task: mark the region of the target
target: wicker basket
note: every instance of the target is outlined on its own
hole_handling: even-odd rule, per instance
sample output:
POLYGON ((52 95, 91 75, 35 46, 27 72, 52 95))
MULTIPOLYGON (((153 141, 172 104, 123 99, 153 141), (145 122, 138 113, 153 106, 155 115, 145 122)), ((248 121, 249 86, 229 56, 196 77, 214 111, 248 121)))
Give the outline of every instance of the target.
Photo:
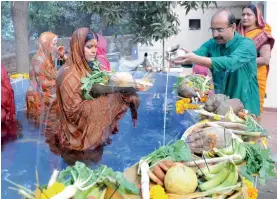
MULTIPOLYGON (((205 122, 201 123, 198 123, 188 128, 184 133, 181 138, 181 140, 186 140, 187 136, 192 134, 194 129, 197 128, 212 127, 210 126, 219 125, 217 126, 222 127, 222 124, 225 122, 205 122)), ((240 142, 243 142, 243 140, 238 136, 231 132, 227 130, 226 129, 226 133, 231 134, 233 138, 237 138, 240 142)))
MULTIPOLYGON (((134 165, 126 170, 125 169, 124 175, 126 179, 130 182, 132 182, 140 186, 140 178, 137 174, 138 164, 136 164, 134 165)), ((105 199, 111 198, 114 199, 142 199, 142 197, 141 196, 131 195, 123 195, 125 196, 120 195, 116 190, 115 194, 113 189, 108 188, 105 197, 105 199), (113 194, 112 198, 111 196, 113 194)), ((200 196, 196 196, 202 192, 193 192, 195 193, 184 195, 171 194, 167 194, 169 197, 169 199, 194 199, 199 198, 197 199, 204 198, 208 198, 207 196, 199 197, 200 196)), ((237 193, 236 190, 232 190, 234 191, 231 191, 229 197, 236 194, 237 193)), ((150 187, 155 185, 155 184, 151 182, 150 185, 150 187)), ((241 182, 241 178, 240 178, 238 183, 241 182)), ((197 158, 198 160, 198 156, 193 158, 197 158)), ((239 198, 239 196, 235 198, 239 198)))

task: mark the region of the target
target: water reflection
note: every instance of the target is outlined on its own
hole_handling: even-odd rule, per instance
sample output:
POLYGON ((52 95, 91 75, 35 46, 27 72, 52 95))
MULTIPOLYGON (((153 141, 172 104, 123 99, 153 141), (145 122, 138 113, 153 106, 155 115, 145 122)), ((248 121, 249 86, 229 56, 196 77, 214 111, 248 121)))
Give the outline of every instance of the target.
POLYGON ((16 140, 23 137, 22 130, 22 126, 20 122, 18 121, 16 121, 16 123, 12 125, 7 126, 5 125, 1 125, 1 151, 3 151, 6 144, 8 144, 8 143, 16 140), (9 133, 11 132, 17 132, 15 133, 9 133), (12 136, 9 135, 11 134, 12 136))
MULTIPOLYGON (((14 181, 24 186, 35 188, 35 168, 38 168, 39 175, 41 183, 47 183, 54 169, 62 170, 77 160, 81 161, 93 168, 101 164, 106 165, 118 171, 122 171, 127 168, 138 162, 140 158, 150 153, 159 147, 163 142, 163 125, 165 93, 165 80, 166 76, 163 74, 156 74, 154 87, 145 92, 138 92, 141 102, 138 111, 138 122, 136 128, 133 128, 131 112, 128 111, 118 124, 119 132, 111 136, 105 143, 95 150, 90 150, 82 152, 74 151, 61 151, 58 147, 57 143, 50 147, 45 141, 45 136, 42 135, 42 130, 38 127, 30 125, 26 117, 25 111, 17 111, 17 118, 22 124, 22 131, 23 137, 13 142, 6 144, 2 154, 2 178, 8 176, 10 180, 14 181)), ((176 77, 169 76, 167 108, 166 131, 165 139, 166 143, 180 139, 185 130, 194 123, 194 119, 190 117, 188 113, 181 115, 176 114, 174 109, 175 97, 173 93, 173 85, 176 81, 176 77), (173 105, 173 109, 168 108, 173 105)), ((24 83, 24 87, 21 87, 21 82, 16 85, 20 89, 15 90, 15 99, 17 107, 21 110, 25 107, 25 95, 28 85, 24 83)), ((19 198, 17 193, 8 190, 9 184, 2 180, 2 198, 19 198)), ((145 73, 135 72, 136 78, 144 77, 145 73)))
POLYGON ((68 165, 74 165, 76 161, 80 161, 84 163, 88 166, 92 165, 96 165, 101 159, 103 154, 104 148, 107 144, 104 144, 100 146, 93 150, 80 151, 74 150, 62 150, 56 146, 54 145, 49 145, 51 152, 62 157, 64 162, 68 165))

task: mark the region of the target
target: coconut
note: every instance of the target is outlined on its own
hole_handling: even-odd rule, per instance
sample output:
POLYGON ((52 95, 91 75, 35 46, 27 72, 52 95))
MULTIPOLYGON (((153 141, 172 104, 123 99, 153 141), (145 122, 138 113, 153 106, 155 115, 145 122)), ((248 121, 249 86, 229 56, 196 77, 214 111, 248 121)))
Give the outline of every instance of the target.
POLYGON ((130 87, 134 86, 135 82, 132 75, 130 73, 126 72, 118 72, 114 74, 113 74, 110 79, 109 82, 110 85, 112 85, 120 87, 130 87))

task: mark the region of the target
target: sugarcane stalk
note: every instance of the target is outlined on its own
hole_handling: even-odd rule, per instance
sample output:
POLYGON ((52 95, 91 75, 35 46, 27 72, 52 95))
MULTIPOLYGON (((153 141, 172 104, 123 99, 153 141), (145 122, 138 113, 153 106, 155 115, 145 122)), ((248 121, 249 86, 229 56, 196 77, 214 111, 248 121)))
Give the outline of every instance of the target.
POLYGON ((241 155, 237 154, 233 154, 235 155, 228 155, 223 157, 211 158, 203 160, 204 159, 198 160, 197 160, 189 162, 185 162, 183 163, 187 166, 193 166, 198 165, 205 164, 205 162, 209 164, 210 163, 215 163, 224 161, 229 160, 238 160, 242 159, 241 155))
MULTIPOLYGON (((175 195, 175 194, 171 196, 174 196, 174 198, 179 199, 190 199, 203 198, 210 195, 217 193, 219 194, 224 193, 227 191, 230 191, 235 189, 241 186, 241 183, 237 183, 236 185, 220 189, 214 189, 211 191, 199 192, 195 192, 190 194, 184 195, 175 195)), ((170 193, 169 195, 171 195, 170 193)))
POLYGON ((241 190, 239 191, 233 195, 228 198, 229 199, 237 199, 241 194, 242 196, 242 191, 241 190))
POLYGON ((10 187, 7 187, 12 190, 19 191, 17 192, 25 198, 28 199, 35 199, 35 197, 32 197, 34 196, 30 194, 25 191, 26 190, 14 188, 10 187))
POLYGON ((221 118, 219 119, 224 119, 225 117, 226 116, 219 115, 212 113, 209 112, 203 109, 199 109, 201 110, 194 110, 195 112, 200 114, 203 115, 210 117, 216 117, 214 116, 221 118))
POLYGON ((26 188, 25 187, 11 181, 7 179, 5 179, 6 181, 12 184, 22 190, 23 190, 28 193, 32 195, 34 195, 34 193, 30 190, 26 188))

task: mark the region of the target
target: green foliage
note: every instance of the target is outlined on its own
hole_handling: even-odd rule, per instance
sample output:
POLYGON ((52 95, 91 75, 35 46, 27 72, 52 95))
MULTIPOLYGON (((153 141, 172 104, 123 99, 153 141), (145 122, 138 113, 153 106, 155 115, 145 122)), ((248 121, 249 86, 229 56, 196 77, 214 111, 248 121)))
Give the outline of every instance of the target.
POLYGON ((253 181, 253 175, 258 174, 259 176, 259 180, 262 185, 264 185, 265 181, 266 180, 271 179, 276 177, 276 173, 274 171, 274 163, 275 163, 271 158, 271 150, 262 148, 259 144, 257 144, 243 143, 246 149, 246 156, 245 161, 246 159, 246 165, 241 167, 243 168, 240 171, 241 175, 245 176, 248 180, 253 181))
POLYGON ((179 2, 178 2, 180 6, 184 7, 185 11, 186 9, 186 13, 187 15, 190 10, 196 10, 200 8, 200 6, 204 14, 204 10, 206 7, 207 9, 210 4, 211 4, 215 5, 217 8, 217 4, 216 1, 181 1, 179 2))
POLYGON ((13 31, 14 33, 13 26, 11 16, 11 2, 7 1, 2 1, 1 4, 1 37, 5 38, 6 39, 12 39, 14 38, 13 31))
MULTIPOLYGON (((106 33, 115 35, 122 34, 134 34, 134 42, 137 43, 139 42, 143 44, 152 45, 151 41, 158 41, 166 39, 174 35, 178 34, 180 22, 174 8, 178 5, 184 8, 187 14, 191 10, 202 8, 203 10, 211 4, 217 4, 213 1, 182 1, 178 2, 154 1, 137 1, 133 2, 113 1, 109 1, 105 2, 101 1, 32 1, 29 6, 29 23, 28 21, 29 38, 35 38, 45 31, 51 31, 62 37, 69 37, 78 27, 89 27, 97 32, 106 33)), ((10 2, 4 0, 1 4, 2 17, 1 15, 2 36, 9 38, 13 38, 13 29, 10 11, 10 2)))
POLYGON ((138 44, 138 42, 143 44, 152 45, 151 41, 157 41, 168 38, 173 35, 177 34, 179 30, 178 28, 179 22, 178 16, 174 12, 171 5, 171 2, 166 2, 150 1, 148 2, 141 2, 137 3, 138 5, 133 8, 132 13, 133 11, 132 17, 130 20, 130 25, 135 38, 134 42, 138 44))
POLYGON ((29 12, 29 37, 38 37, 42 32, 47 31, 51 31, 60 36, 65 37, 70 37, 75 30, 80 27, 90 27, 92 21, 95 17, 93 13, 87 13, 83 12, 80 8, 80 2, 61 2, 63 1, 57 2, 49 1, 43 2, 39 2, 35 1, 30 3, 29 12))
POLYGON ((157 164, 159 162, 163 160, 168 159, 178 162, 183 161, 191 161, 192 159, 192 154, 190 149, 186 143, 182 140, 179 140, 172 144, 170 143, 164 146, 161 146, 161 147, 145 157, 141 158, 149 164, 150 168, 157 164))
POLYGON ((121 20, 124 13, 126 13, 126 10, 124 10, 126 4, 130 4, 130 2, 112 1, 102 1, 104 2, 98 1, 84 1, 86 2, 81 2, 80 9, 85 12, 96 13, 100 16, 103 23, 105 23, 105 25, 110 26, 115 24, 119 24, 121 20))
POLYGON ((216 5, 216 2, 212 1, 195 1, 170 2, 162 1, 151 1, 129 2, 115 2, 112 1, 108 2, 82 2, 82 10, 88 12, 92 12, 97 13, 100 15, 102 22, 101 22, 103 26, 110 26, 121 25, 122 29, 118 32, 123 32, 129 30, 134 36, 134 43, 140 43, 150 45, 152 45, 152 41, 158 41, 166 39, 174 35, 178 34, 180 22, 179 23, 178 15, 174 12, 174 8, 178 5, 182 7, 186 10, 186 14, 193 9, 197 9, 201 7, 203 10, 207 7, 212 3, 216 5), (124 21, 126 23, 121 23, 124 21))

